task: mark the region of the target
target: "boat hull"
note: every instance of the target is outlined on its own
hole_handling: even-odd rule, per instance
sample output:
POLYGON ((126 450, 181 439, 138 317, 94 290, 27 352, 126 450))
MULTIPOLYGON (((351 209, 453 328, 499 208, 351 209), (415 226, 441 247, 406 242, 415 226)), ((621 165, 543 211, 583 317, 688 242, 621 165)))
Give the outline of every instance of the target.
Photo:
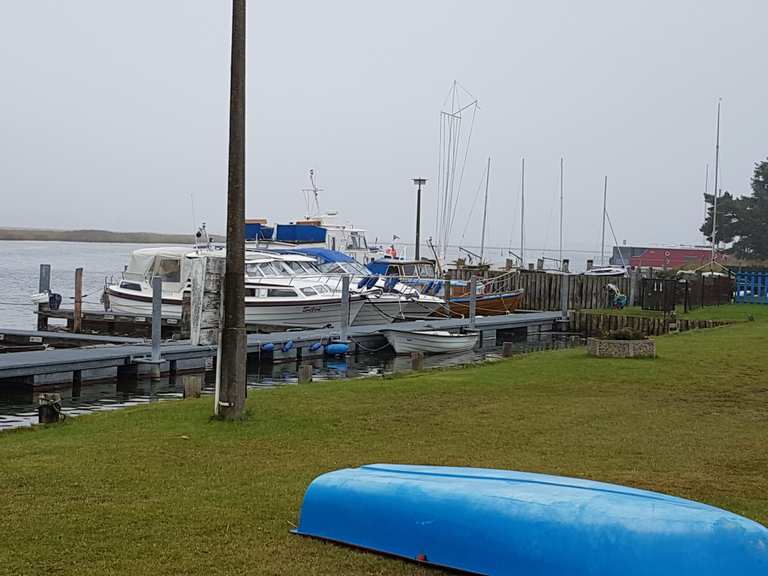
MULTIPOLYGON (((477 295, 476 306, 476 314, 482 316, 488 316, 509 314, 520 308, 524 297, 524 290, 516 290, 509 292, 481 295, 477 295)), ((469 317, 470 300, 469 297, 465 297, 451 298, 450 305, 451 315, 455 317, 469 317)))
POLYGON ((475 333, 471 334, 453 334, 419 331, 403 331, 391 329, 381 331, 397 354, 406 354, 414 352, 437 353, 455 353, 467 351, 473 349, 477 343, 479 335, 475 333))
MULTIPOLYGON (((302 300, 283 304, 276 302, 257 302, 246 298, 245 307, 245 324, 251 326, 298 328, 315 328, 327 326, 338 326, 341 321, 341 298, 319 300, 302 300)), ((119 313, 152 316, 152 304, 151 295, 139 294, 126 294, 124 290, 108 289, 110 310, 119 313)), ((163 296, 162 311, 163 317, 174 318, 181 318, 181 297, 171 297, 163 296)), ((350 301, 349 324, 354 323, 365 302, 363 296, 351 296, 350 301)))
POLYGON ((756 576, 768 573, 768 529, 748 519, 712 506, 659 493, 579 479, 501 470, 379 464, 331 472, 315 479, 305 493, 298 529, 294 532, 476 574, 600 576, 610 575, 635 576, 725 575, 756 576))

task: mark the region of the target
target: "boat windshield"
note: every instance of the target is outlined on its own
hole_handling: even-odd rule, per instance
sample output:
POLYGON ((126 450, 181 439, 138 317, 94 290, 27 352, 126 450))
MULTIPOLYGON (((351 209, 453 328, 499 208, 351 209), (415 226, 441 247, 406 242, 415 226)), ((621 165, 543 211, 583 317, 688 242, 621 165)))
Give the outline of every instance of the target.
POLYGON ((362 265, 356 262, 326 262, 317 266, 324 274, 349 274, 357 276, 370 276, 370 271, 362 265))
POLYGON ((348 238, 347 245, 347 250, 367 250, 367 243, 365 237, 362 233, 358 232, 351 232, 348 238))
POLYGON ((430 263, 421 263, 416 266, 418 276, 422 278, 435 278, 436 276, 434 265, 430 263))

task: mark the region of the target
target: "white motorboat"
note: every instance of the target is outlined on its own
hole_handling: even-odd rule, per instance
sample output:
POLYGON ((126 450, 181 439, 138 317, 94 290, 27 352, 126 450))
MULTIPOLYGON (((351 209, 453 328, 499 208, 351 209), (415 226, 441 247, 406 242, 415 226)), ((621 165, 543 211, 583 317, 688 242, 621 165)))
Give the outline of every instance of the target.
MULTIPOLYGON (((341 295, 317 278, 290 276, 282 264, 280 255, 270 255, 246 253, 245 302, 245 324, 254 326, 312 328, 338 325, 341 320, 341 295), (273 276, 256 276, 253 271, 267 269, 266 264, 275 272, 273 276), (285 272, 282 276, 277 271, 285 272)), ((164 317, 180 318, 184 292, 191 290, 191 269, 194 259, 202 257, 224 257, 224 250, 191 250, 183 247, 139 249, 132 253, 122 279, 105 287, 105 298, 112 312, 151 316, 152 296, 151 278, 158 276, 162 279, 162 313, 164 317)), ((353 323, 366 301, 364 295, 350 294, 349 323, 353 323)))
POLYGON ((405 354, 413 352, 438 353, 454 353, 468 351, 474 348, 479 338, 479 333, 451 333, 447 331, 422 330, 414 331, 392 329, 381 330, 382 335, 387 339, 397 354, 405 354))

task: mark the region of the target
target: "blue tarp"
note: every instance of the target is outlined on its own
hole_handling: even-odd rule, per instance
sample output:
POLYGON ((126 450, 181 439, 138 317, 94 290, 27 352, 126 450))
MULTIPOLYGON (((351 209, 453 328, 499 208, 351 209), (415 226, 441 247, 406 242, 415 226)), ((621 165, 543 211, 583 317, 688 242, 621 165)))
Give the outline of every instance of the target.
POLYGON ((326 239, 326 229, 321 227, 309 224, 277 224, 276 241, 292 243, 325 243, 326 239))
POLYGON ((274 232, 274 227, 260 223, 252 222, 246 222, 244 233, 246 241, 261 240, 267 240, 271 239, 274 232))

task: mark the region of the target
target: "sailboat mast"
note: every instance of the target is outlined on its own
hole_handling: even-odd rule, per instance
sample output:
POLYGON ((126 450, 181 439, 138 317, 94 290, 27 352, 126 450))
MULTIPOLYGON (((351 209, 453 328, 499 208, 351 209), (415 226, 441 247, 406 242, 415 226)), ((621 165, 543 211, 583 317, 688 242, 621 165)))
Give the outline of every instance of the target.
POLYGON ((721 99, 718 99, 717 112, 716 145, 716 151, 714 175, 714 184, 713 195, 714 193, 713 206, 712 233, 712 261, 714 262, 716 258, 716 252, 717 244, 716 240, 717 224, 717 207, 719 192, 718 186, 719 174, 720 131, 721 99))
POLYGON ((607 176, 605 176, 604 183, 603 211, 602 220, 602 229, 601 252, 601 266, 605 266, 605 229, 607 209, 607 176))
POLYGON ((520 254, 521 268, 525 268, 524 240, 525 234, 524 224, 525 220, 525 158, 523 157, 521 161, 521 210, 520 233, 520 254))
POLYGON ((559 245, 559 257, 560 265, 562 268, 563 258, 563 199, 564 177, 564 160, 561 156, 560 163, 560 222, 559 245))
MULTIPOLYGON (((705 197, 709 190, 709 163, 706 163, 705 170, 705 185, 704 196, 705 194, 705 197)), ((706 199, 705 201, 705 211, 704 216, 706 221, 707 213, 707 208, 706 199)), ((705 234, 704 240, 706 243, 706 236, 705 234)))
POLYGON ((480 261, 481 265, 483 262, 486 228, 488 195, 490 172, 491 158, 489 155, 488 160, 486 178, 484 205, 483 216, 482 233, 481 242, 480 261))

